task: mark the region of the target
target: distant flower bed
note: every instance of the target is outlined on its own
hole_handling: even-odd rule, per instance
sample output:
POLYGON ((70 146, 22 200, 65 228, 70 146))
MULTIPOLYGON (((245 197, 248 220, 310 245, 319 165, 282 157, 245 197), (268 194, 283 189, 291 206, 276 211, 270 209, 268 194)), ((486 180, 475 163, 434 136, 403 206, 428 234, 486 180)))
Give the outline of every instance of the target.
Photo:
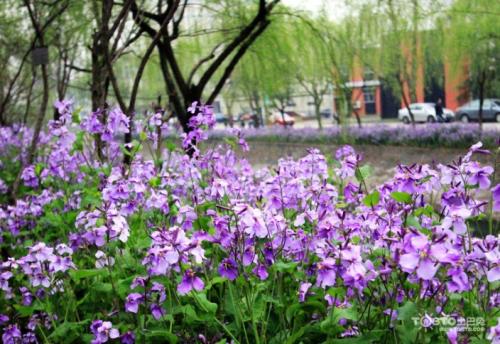
MULTIPOLYGON (((482 141, 486 147, 495 147, 500 136, 500 131, 496 129, 484 129, 481 133, 477 125, 463 124, 451 124, 447 125, 433 124, 419 125, 415 127, 409 126, 390 126, 381 124, 359 127, 352 126, 344 128, 336 127, 325 128, 322 132, 314 128, 300 128, 296 129, 277 127, 273 127, 254 129, 243 129, 242 133, 247 141, 269 141, 315 143, 328 144, 366 144, 389 145, 403 145, 423 147, 448 147, 453 148, 458 147, 463 148, 468 147, 478 141, 482 141)), ((210 133, 210 138, 222 138, 231 134, 231 130, 215 130, 210 133)))

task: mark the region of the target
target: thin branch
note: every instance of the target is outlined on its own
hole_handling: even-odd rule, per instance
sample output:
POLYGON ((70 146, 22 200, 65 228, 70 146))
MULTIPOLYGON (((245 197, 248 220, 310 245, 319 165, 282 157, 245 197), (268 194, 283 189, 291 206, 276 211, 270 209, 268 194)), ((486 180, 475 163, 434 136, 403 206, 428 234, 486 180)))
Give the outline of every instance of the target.
POLYGON ((215 57, 215 52, 223 43, 221 42, 214 47, 208 55, 199 60, 197 64, 194 66, 191 72, 188 77, 187 82, 188 85, 191 84, 193 78, 195 74, 202 65, 215 57))
POLYGON ((214 101, 217 95, 223 87, 226 81, 229 77, 239 61, 243 56, 247 50, 252 44, 264 31, 271 22, 267 20, 260 24, 256 31, 254 31, 240 47, 229 63, 225 69, 223 74, 214 88, 211 94, 207 100, 207 103, 210 104, 214 101))
POLYGON ((79 72, 89 73, 93 72, 90 69, 86 68, 79 67, 71 64, 65 64, 65 67, 67 67, 71 69, 75 70, 79 72))
POLYGON ((254 18, 240 33, 231 43, 226 46, 226 47, 207 69, 204 74, 201 78, 197 86, 198 88, 203 89, 215 73, 220 66, 238 46, 244 42, 252 33, 256 27, 258 27, 259 22, 263 22, 266 20, 266 16, 279 1, 280 0, 273 0, 267 6, 265 0, 259 0, 259 8, 258 12, 254 18))

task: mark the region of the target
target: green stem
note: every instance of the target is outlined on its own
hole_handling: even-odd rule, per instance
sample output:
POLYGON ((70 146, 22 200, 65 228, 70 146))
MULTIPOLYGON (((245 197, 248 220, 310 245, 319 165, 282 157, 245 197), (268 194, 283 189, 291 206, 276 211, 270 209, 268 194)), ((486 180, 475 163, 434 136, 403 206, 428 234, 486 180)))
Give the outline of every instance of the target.
POLYGON ((245 288, 245 297, 247 305, 247 308, 250 314, 252 323, 252 328, 254 333, 255 341, 256 344, 260 344, 260 339, 258 333, 256 324, 254 316, 253 308, 253 304, 251 304, 248 295, 248 288, 245 288))
MULTIPOLYGON (((238 326, 241 326, 243 330, 245 338, 247 343, 250 343, 246 330, 246 329, 241 312, 240 308, 235 304, 235 299, 233 293, 232 286, 230 282, 228 282, 228 287, 233 306, 235 308, 235 312, 236 312, 239 318, 239 319, 237 317, 237 323, 239 321, 240 325, 238 326)), ((239 301, 239 296, 238 299, 239 301)))

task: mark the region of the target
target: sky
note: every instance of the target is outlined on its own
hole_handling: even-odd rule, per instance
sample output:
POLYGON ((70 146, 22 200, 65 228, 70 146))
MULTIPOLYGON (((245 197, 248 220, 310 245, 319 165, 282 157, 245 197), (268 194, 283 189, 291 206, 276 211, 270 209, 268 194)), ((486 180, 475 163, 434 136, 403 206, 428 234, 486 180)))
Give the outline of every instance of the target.
POLYGON ((332 19, 340 19, 343 15, 346 9, 345 0, 281 0, 285 5, 299 9, 308 11, 314 14, 318 14, 324 9, 328 15, 332 19))

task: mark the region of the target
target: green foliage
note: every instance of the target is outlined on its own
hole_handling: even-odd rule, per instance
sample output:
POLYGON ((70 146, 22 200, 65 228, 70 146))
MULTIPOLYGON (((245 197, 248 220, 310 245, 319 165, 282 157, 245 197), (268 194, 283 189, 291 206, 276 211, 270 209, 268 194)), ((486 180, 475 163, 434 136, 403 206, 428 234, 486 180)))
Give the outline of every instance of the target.
POLYGON ((379 203, 380 199, 380 193, 379 191, 375 191, 369 194, 364 197, 363 202, 366 206, 373 207, 377 205, 379 203))

